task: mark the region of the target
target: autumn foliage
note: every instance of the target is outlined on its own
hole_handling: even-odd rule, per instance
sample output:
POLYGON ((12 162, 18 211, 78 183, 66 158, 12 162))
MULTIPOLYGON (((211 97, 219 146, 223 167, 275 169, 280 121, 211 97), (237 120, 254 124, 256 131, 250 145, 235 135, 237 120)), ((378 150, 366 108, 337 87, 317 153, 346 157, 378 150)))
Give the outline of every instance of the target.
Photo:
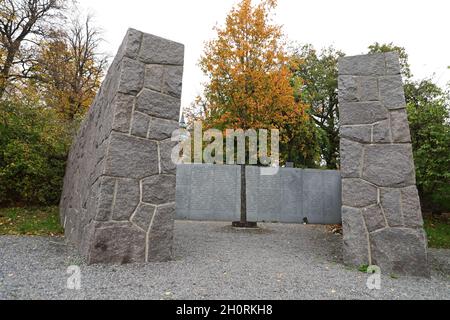
POLYGON ((311 141, 314 134, 298 139, 299 130, 303 135, 306 128, 315 131, 308 113, 309 107, 305 104, 295 99, 294 88, 291 83, 292 75, 289 56, 286 52, 281 27, 273 23, 271 19, 271 12, 276 6, 276 1, 272 0, 263 1, 254 7, 251 0, 243 0, 229 12, 224 27, 216 27, 217 38, 207 43, 200 61, 200 67, 208 79, 203 96, 198 98, 194 114, 194 118, 201 118, 207 128, 228 129, 280 129, 282 142, 286 149, 295 148, 300 152, 304 151, 305 157, 311 159, 315 158, 315 150, 311 150, 311 141))

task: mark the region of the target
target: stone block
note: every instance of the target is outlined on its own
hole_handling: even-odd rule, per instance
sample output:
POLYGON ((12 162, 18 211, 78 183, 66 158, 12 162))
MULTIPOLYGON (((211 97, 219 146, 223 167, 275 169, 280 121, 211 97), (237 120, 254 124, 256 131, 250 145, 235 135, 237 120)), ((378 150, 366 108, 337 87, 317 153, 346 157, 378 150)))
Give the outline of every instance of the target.
POLYGON ((362 213, 367 227, 368 231, 371 232, 387 227, 383 213, 382 209, 379 205, 375 205, 362 209, 362 213))
POLYGON ((160 65, 154 64, 156 65, 149 65, 147 66, 145 76, 144 87, 158 92, 162 92, 163 90, 163 83, 164 79, 165 67, 164 65, 160 65))
POLYGON ((361 179, 342 179, 342 189, 343 205, 348 207, 353 206, 351 207, 361 208, 366 207, 377 204, 378 198, 378 192, 377 187, 361 179))
POLYGON ((342 138, 362 143, 371 143, 372 141, 372 126, 370 125, 358 125, 354 126, 342 126, 340 132, 341 139, 342 138))
POLYGON ((378 101, 379 99, 379 94, 378 81, 377 77, 374 77, 371 76, 367 77, 358 77, 359 99, 359 101, 378 101))
POLYGON ((369 239, 366 226, 360 209, 357 209, 343 206, 342 210, 343 230, 344 235, 343 246, 344 262, 349 265, 355 266, 370 265, 369 248, 369 239))
POLYGON ((390 143, 392 142, 390 121, 389 120, 385 120, 374 124, 373 127, 373 131, 372 142, 375 143, 390 143))
POLYGON ((132 224, 133 223, 143 230, 147 232, 148 232, 152 220, 155 212, 156 210, 156 206, 143 203, 139 205, 131 219, 132 224))
POLYGON ((132 121, 132 125, 131 134, 137 137, 146 138, 147 138, 149 127, 150 121, 150 117, 146 115, 139 112, 134 112, 133 114, 132 121))
POLYGON ((166 73, 164 79, 164 87, 163 92, 168 94, 169 95, 174 97, 181 98, 182 90, 183 71, 183 67, 181 66, 166 66, 166 73))
POLYGON ((138 56, 143 36, 143 33, 137 30, 133 29, 128 29, 124 42, 119 50, 119 55, 132 59, 136 59, 138 56))
POLYGON ((399 110, 395 110, 390 112, 391 123, 392 131, 393 143, 411 143, 411 136, 410 132, 408 116, 405 108, 399 110))
POLYGON ((98 224, 93 232, 93 236, 90 240, 88 260, 88 264, 115 264, 138 263, 145 262, 145 245, 146 235, 145 233, 128 222, 123 223, 110 223, 98 224))
POLYGON ((403 144, 401 145, 371 145, 366 147, 364 158, 363 177, 366 180, 371 183, 381 187, 403 187, 410 186, 415 184, 415 171, 412 153, 412 149, 411 145, 403 144))
POLYGON ((383 210, 387 220, 390 227, 403 227, 404 223, 402 214, 401 201, 401 189, 394 189, 380 188, 380 199, 383 210))
POLYGON ((117 134, 112 134, 110 144, 109 153, 106 160, 106 164, 105 175, 116 177, 140 179, 159 173, 158 156, 158 150, 157 143, 143 139, 117 134))
POLYGON ((392 76, 380 77, 379 80, 380 100, 385 107, 389 109, 400 109, 406 107, 406 101, 405 99, 403 83, 401 75, 396 75, 392 76))
POLYGON ((170 205, 158 206, 154 216, 152 226, 149 235, 147 247, 147 261, 152 262, 170 261, 173 256, 173 234, 175 214, 175 204, 168 204, 170 205))
POLYGON ((370 235, 373 264, 380 266, 383 274, 408 275, 413 276, 430 277, 430 272, 428 265, 427 247, 423 230, 400 228, 391 228, 375 232, 370 235))
POLYGON ((176 180, 176 176, 168 175, 156 175, 143 179, 142 184, 142 199, 144 203, 155 205, 159 205, 164 204, 171 203, 175 202, 176 180))
POLYGON ((136 106, 136 110, 146 114, 150 116, 169 120, 178 121, 180 113, 180 107, 181 103, 179 99, 171 96, 146 89, 145 89, 137 96, 136 106))
POLYGON ((338 80, 340 89, 339 92, 339 101, 344 102, 358 102, 359 100, 358 87, 357 78, 353 76, 347 75, 342 75, 344 76, 339 76, 338 80))
POLYGON ((183 65, 184 57, 184 45, 171 41, 152 35, 148 34, 144 34, 143 38, 139 57, 140 61, 141 61, 147 64, 177 65, 178 66, 183 65))
POLYGON ((116 188, 114 198, 113 212, 112 219, 115 221, 128 221, 140 202, 140 190, 139 181, 130 179, 116 179, 116 188))
POLYGON ((171 120, 167 120, 156 118, 151 118, 150 123, 149 134, 148 138, 152 140, 160 141, 164 140, 171 139, 172 135, 176 130, 180 128, 179 123, 179 122, 171 120))
POLYGON ((400 75, 401 71, 399 54, 396 52, 387 52, 386 54, 385 52, 386 68, 386 74, 389 75, 400 75))
POLYGON ((341 125, 345 126, 348 125, 353 125, 372 124, 389 118, 389 114, 386 108, 379 102, 367 102, 345 103, 346 102, 340 104, 340 117, 341 125))
POLYGON ((364 55, 348 57, 343 57, 339 59, 339 75, 365 76, 380 76, 385 75, 386 71, 386 66, 384 54, 374 54, 372 55, 364 55))
POLYGON ((109 177, 100 177, 99 189, 94 197, 93 200, 96 201, 96 197, 98 196, 98 206, 91 209, 96 213, 95 218, 96 221, 110 221, 112 214, 112 210, 114 198, 114 194, 116 189, 116 179, 109 177))
POLYGON ((341 166, 341 173, 343 178, 360 178, 362 173, 363 150, 364 148, 362 144, 343 138, 342 138, 340 142, 341 166))
POLYGON ((175 147, 177 143, 170 140, 169 140, 164 141, 159 143, 160 161, 160 169, 162 174, 165 174, 176 175, 176 169, 177 163, 172 162, 172 152, 175 147))
POLYGON ((114 119, 113 130, 124 133, 129 133, 132 112, 134 105, 135 101, 135 97, 133 95, 129 95, 118 93, 115 97, 113 101, 113 107, 115 116, 114 119))
POLYGON ((423 228, 423 220, 420 201, 419 194, 416 186, 412 186, 410 187, 404 188, 401 190, 402 198, 402 209, 403 219, 405 227, 416 228, 423 228))
POLYGON ((120 75, 119 90, 120 93, 128 94, 132 94, 134 95, 138 93, 142 90, 144 82, 145 65, 135 60, 127 58, 123 58, 121 65, 120 75))

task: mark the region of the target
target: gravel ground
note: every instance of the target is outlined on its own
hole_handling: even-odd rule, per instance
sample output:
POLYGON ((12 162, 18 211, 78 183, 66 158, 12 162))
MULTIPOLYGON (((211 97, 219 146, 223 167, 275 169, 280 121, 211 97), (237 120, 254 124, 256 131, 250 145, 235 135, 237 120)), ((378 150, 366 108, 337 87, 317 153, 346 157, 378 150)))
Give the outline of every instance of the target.
POLYGON ((369 291, 366 286, 367 274, 342 266, 341 236, 327 233, 325 227, 319 226, 264 224, 261 231, 235 231, 225 223, 176 222, 175 260, 167 263, 115 266, 86 266, 61 239, 18 237, 0 237, 0 299, 201 299, 443 299, 450 300, 450 250, 431 250, 431 258, 433 269, 433 279, 399 278, 388 275, 382 277, 382 289, 378 291, 369 291), (82 274, 82 287, 80 291, 66 290, 67 270, 68 265, 80 265, 82 274))

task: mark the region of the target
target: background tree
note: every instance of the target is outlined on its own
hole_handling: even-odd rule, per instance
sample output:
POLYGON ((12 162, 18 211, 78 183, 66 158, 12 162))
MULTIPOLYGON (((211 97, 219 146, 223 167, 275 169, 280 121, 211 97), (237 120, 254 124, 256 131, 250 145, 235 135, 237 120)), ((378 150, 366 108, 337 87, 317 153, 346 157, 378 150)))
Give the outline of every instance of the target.
POLYGON ((430 79, 426 79, 419 81, 413 81, 407 54, 405 48, 391 44, 382 44, 376 43, 369 47, 369 53, 385 52, 394 51, 399 53, 402 73, 405 83, 405 94, 410 125, 416 169, 417 183, 422 202, 423 209, 428 211, 439 212, 450 210, 450 108, 450 99, 448 94, 430 79))
MULTIPOLYGON (((0 206, 21 205, 54 205, 58 203, 61 192, 67 155, 74 134, 83 116, 92 102, 100 85, 106 66, 106 57, 98 50, 101 39, 99 30, 93 26, 92 18, 75 14, 73 19, 66 17, 64 26, 60 24, 64 11, 60 7, 34 24, 38 31, 30 32, 23 42, 14 61, 22 60, 24 64, 13 64, 7 83, 7 92, 0 101, 0 206), (25 61, 25 53, 32 49, 32 55, 25 61)), ((22 1, 23 4, 38 3, 47 3, 44 1, 22 1)), ((10 5, 15 5, 19 1, 9 1, 10 5)), ((77 12, 77 7, 72 7, 72 12, 77 12)), ((7 52, 0 49, 0 54, 7 52)))
POLYGON ((401 71, 403 77, 406 81, 412 78, 412 74, 409 62, 409 57, 404 47, 398 46, 392 43, 386 44, 381 44, 377 42, 369 46, 369 53, 377 53, 396 52, 399 54, 401 71))
MULTIPOLYGON (((315 158, 313 140, 308 140, 308 136, 297 136, 298 128, 305 128, 310 122, 307 105, 296 100, 290 80, 292 76, 280 26, 273 24, 270 17, 270 13, 276 6, 276 1, 270 0, 263 1, 253 7, 251 0, 242 0, 227 16, 225 26, 217 29, 217 39, 208 42, 200 62, 200 67, 208 78, 205 88, 203 97, 199 100, 203 110, 204 123, 208 128, 227 129, 280 129, 282 144, 287 150, 295 146, 307 158, 315 158)), ((247 221, 245 204, 246 200, 246 187, 244 182, 241 189, 242 199, 241 221, 244 226, 247 221)), ((242 165, 242 179, 245 183, 245 165, 242 165)))
POLYGON ((46 105, 54 109, 66 120, 71 122, 75 119, 84 115, 92 103, 99 88, 107 65, 107 57, 99 51, 99 46, 102 40, 100 31, 92 25, 92 17, 81 18, 78 14, 71 22, 66 30, 60 30, 48 40, 43 40, 37 58, 37 67, 33 70, 34 78, 33 82, 46 105))
POLYGON ((64 6, 65 1, 61 0, 0 0, 0 99, 4 96, 5 92, 10 85, 21 79, 29 77, 29 71, 35 63, 34 53, 40 40, 49 36, 50 30, 59 22, 57 21, 64 6))
POLYGON ((450 210, 450 100, 448 94, 430 80, 428 79, 422 81, 406 83, 405 89, 407 100, 408 115, 410 123, 417 177, 418 187, 421 197, 423 206, 425 210, 437 213, 450 210))
POLYGON ((339 164, 339 121, 338 80, 338 59, 345 55, 340 51, 336 50, 332 47, 325 49, 318 53, 311 45, 304 45, 293 50, 292 59, 299 61, 296 68, 293 69, 294 75, 292 82, 300 82, 300 90, 296 90, 296 99, 307 102, 311 107, 312 117, 319 130, 318 139, 320 142, 320 148, 322 159, 328 169, 337 169, 339 164))

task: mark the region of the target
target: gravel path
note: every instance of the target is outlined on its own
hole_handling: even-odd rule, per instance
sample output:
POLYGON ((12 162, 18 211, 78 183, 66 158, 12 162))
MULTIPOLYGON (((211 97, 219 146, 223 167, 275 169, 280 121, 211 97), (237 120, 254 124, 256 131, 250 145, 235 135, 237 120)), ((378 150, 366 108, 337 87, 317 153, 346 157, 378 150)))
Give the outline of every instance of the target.
POLYGON ((85 266, 78 257, 72 255, 73 250, 66 246, 63 239, 16 237, 0 237, 0 299, 445 299, 450 300, 450 250, 432 250, 433 279, 403 278, 395 279, 388 275, 382 277, 382 291, 369 291, 366 286, 367 275, 343 266, 341 262, 341 236, 327 233, 324 227, 316 226, 265 224, 261 232, 234 231, 225 223, 176 222, 175 260, 169 263, 157 264, 113 266, 85 266), (69 265, 80 265, 82 274, 82 289, 78 291, 65 289, 67 278, 66 270, 69 265))

